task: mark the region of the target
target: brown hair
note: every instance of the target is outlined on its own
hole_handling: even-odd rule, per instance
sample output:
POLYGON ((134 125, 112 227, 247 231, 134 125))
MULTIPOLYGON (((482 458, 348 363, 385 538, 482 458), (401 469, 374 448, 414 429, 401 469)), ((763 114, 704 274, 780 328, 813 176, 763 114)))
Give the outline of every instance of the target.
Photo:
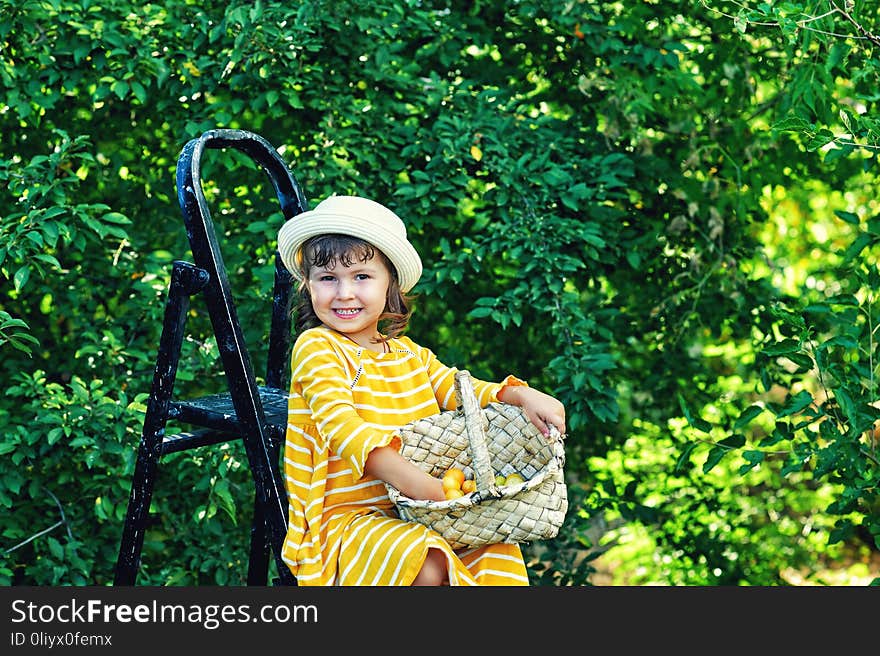
POLYGON ((411 314, 410 303, 412 297, 403 294, 400 288, 396 269, 384 253, 368 242, 359 238, 340 234, 325 234, 312 237, 305 241, 301 250, 302 256, 299 263, 302 281, 299 286, 299 301, 294 309, 297 313, 296 330, 300 332, 321 324, 314 310, 306 282, 312 267, 334 267, 339 264, 347 267, 356 262, 366 262, 378 255, 391 274, 391 280, 386 295, 385 307, 379 321, 380 331, 385 337, 377 341, 384 342, 400 335, 406 330, 411 314))

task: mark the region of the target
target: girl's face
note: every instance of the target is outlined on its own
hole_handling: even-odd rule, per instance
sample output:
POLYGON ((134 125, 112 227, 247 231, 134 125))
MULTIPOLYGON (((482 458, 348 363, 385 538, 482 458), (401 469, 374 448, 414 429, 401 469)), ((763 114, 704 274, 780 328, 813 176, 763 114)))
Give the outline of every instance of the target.
POLYGON ((378 322, 386 306, 386 297, 391 278, 391 273, 381 257, 374 256, 366 261, 354 260, 349 267, 337 260, 322 267, 311 266, 307 284, 313 308, 317 317, 324 325, 345 335, 363 347, 379 352, 383 351, 383 345, 371 341, 379 336, 378 322))

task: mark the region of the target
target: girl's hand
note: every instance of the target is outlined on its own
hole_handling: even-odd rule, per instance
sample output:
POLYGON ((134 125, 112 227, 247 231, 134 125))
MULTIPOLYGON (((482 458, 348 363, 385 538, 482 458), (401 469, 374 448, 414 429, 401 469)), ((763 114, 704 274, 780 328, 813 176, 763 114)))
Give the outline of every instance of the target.
POLYGON ((423 498, 428 500, 441 501, 445 500, 445 494, 443 488, 441 479, 425 474, 428 479, 426 482, 425 492, 423 498))
POLYGON ((547 437, 550 433, 550 425, 555 426, 562 436, 566 435, 565 410, 563 404, 554 397, 531 387, 515 385, 507 385, 499 392, 498 397, 500 401, 521 407, 531 422, 547 437))
POLYGON ((375 448, 368 457, 365 464, 365 472, 392 485, 409 498, 417 499, 441 501, 445 499, 442 482, 439 478, 433 477, 402 456, 397 450, 389 446, 375 448))

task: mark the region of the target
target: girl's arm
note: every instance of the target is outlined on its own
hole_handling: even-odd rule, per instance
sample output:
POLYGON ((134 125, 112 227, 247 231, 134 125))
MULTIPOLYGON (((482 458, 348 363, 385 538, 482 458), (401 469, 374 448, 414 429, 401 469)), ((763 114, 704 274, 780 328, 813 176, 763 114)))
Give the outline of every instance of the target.
POLYGON ((441 480, 431 476, 405 458, 391 446, 381 446, 373 449, 367 458, 365 465, 365 472, 392 485, 411 499, 421 499, 441 501, 445 499, 441 480))
MULTIPOLYGON (((498 392, 493 396, 502 402, 522 407, 529 419, 545 436, 549 435, 549 425, 553 424, 563 436, 566 431, 564 405, 554 397, 533 388, 512 376, 508 376, 498 392)), ((444 410, 452 409, 454 405, 454 375, 457 370, 442 363, 430 349, 419 345, 405 336, 401 340, 420 358, 429 374, 439 406, 444 410)), ((480 406, 485 407, 493 398, 492 394, 498 385, 472 378, 474 387, 480 406)))
POLYGON ((545 436, 549 435, 549 425, 554 425, 563 436, 566 432, 565 415, 565 409, 562 403, 555 398, 534 388, 517 385, 506 385, 498 393, 498 399, 504 403, 520 406, 530 420, 545 436))

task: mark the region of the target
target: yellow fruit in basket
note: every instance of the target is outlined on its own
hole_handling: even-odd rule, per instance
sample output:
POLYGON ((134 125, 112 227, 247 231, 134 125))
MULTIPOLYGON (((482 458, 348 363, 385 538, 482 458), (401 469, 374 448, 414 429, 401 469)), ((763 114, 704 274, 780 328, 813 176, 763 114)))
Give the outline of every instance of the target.
POLYGON ((476 490, 476 481, 472 479, 467 479, 462 482, 460 490, 465 494, 468 494, 476 490))
POLYGON ((501 486, 505 485, 505 480, 506 480, 505 476, 501 474, 497 474, 495 477, 495 485, 500 487, 501 486))
POLYGON ((460 483, 456 477, 452 476, 444 475, 441 481, 444 492, 451 490, 460 490, 460 483))
POLYGON ((465 479, 465 475, 463 471, 459 468, 455 467, 450 467, 444 474, 444 478, 448 477, 456 480, 456 487, 461 487, 461 485, 465 479))
POLYGON ((445 498, 448 500, 451 500, 459 498, 464 496, 464 493, 460 489, 456 488, 446 489, 444 491, 445 498))
POLYGON ((524 480, 523 476, 516 472, 513 472, 506 477, 504 484, 507 485, 513 485, 523 483, 525 479, 524 480))

